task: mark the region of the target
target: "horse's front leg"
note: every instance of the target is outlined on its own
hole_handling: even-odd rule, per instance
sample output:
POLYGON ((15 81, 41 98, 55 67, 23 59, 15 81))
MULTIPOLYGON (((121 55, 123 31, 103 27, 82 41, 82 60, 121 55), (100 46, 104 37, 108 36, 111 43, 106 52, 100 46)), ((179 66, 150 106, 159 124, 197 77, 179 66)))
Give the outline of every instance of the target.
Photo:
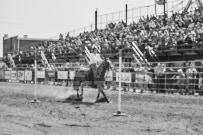
POLYGON ((101 92, 105 99, 108 104, 109 102, 109 101, 105 93, 104 93, 102 85, 97 85, 98 89, 98 93, 100 93, 101 92))
POLYGON ((86 83, 84 81, 81 85, 81 92, 80 97, 83 98, 84 89, 83 88, 85 87, 86 83))
POLYGON ((101 94, 100 90, 98 90, 97 99, 96 97, 96 102, 97 102, 100 96, 100 92, 101 94))

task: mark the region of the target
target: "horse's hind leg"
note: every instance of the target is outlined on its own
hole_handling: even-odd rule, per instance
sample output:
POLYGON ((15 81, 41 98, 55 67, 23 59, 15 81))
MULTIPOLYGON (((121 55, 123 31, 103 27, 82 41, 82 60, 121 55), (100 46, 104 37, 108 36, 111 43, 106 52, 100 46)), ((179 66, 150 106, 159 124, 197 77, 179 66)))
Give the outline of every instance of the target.
POLYGON ((96 99, 96 103, 98 101, 100 94, 100 90, 98 90, 97 98, 96 99))
POLYGON ((83 98, 84 91, 83 87, 84 88, 86 84, 84 81, 81 85, 81 92, 80 97, 83 98))
POLYGON ((82 97, 79 93, 80 86, 79 86, 76 88, 77 92, 77 99, 76 97, 75 101, 82 101, 83 98, 82 97))
POLYGON ((101 92, 106 100, 107 103, 109 103, 109 101, 106 95, 103 90, 101 92))

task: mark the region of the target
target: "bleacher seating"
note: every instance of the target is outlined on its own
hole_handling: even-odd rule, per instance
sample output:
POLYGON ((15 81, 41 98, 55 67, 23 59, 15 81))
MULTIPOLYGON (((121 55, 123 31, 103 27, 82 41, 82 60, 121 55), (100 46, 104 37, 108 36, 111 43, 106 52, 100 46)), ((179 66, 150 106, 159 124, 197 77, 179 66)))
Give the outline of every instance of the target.
MULTIPOLYGON (((200 9, 195 9, 194 12, 189 12, 175 13, 170 17, 166 17, 166 27, 164 24, 163 16, 149 16, 140 18, 138 22, 133 22, 128 25, 123 22, 113 23, 108 24, 105 29, 101 29, 93 31, 80 33, 77 37, 72 37, 67 34, 65 38, 60 34, 58 42, 55 44, 51 42, 45 42, 37 48, 44 51, 47 59, 52 59, 53 54, 56 58, 56 63, 58 59, 65 59, 66 62, 72 59, 79 59, 79 55, 85 54, 85 46, 91 51, 94 46, 103 54, 113 54, 117 53, 119 49, 124 48, 122 47, 130 46, 132 42, 136 42, 139 48, 143 54, 147 57, 152 57, 152 53, 154 58, 149 58, 149 61, 158 60, 158 59, 154 57, 156 53, 175 52, 180 52, 186 50, 194 50, 196 51, 203 50, 203 17, 202 13, 200 9)), ((33 58, 34 52, 24 52, 21 54, 21 58, 25 63, 25 59, 33 58)))

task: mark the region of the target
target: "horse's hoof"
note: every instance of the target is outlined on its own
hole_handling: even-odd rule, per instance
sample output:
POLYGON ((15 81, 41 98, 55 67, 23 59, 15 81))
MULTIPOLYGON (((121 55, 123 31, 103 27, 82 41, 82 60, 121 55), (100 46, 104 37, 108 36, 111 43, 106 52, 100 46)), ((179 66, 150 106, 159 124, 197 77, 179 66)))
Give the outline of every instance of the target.
POLYGON ((107 101, 108 104, 112 104, 114 102, 110 101, 107 101))
POLYGON ((77 101, 82 101, 83 99, 83 97, 78 97, 74 100, 77 101))
POLYGON ((99 99, 98 99, 94 102, 96 103, 107 102, 108 104, 109 100, 108 102, 105 98, 101 98, 99 99))

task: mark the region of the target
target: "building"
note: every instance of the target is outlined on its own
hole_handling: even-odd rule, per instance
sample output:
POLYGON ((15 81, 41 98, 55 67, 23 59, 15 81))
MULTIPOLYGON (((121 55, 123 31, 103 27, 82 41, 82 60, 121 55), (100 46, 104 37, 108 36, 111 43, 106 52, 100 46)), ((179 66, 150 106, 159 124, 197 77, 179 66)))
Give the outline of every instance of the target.
POLYGON ((23 38, 22 36, 22 38, 18 36, 8 37, 8 36, 6 33, 3 38, 3 54, 4 58, 6 56, 10 53, 12 55, 18 54, 19 51, 26 52, 30 51, 31 46, 38 46, 38 45, 43 43, 45 41, 57 42, 59 40, 54 39, 50 39, 34 38, 28 38, 27 34, 26 36, 25 34, 23 38))

